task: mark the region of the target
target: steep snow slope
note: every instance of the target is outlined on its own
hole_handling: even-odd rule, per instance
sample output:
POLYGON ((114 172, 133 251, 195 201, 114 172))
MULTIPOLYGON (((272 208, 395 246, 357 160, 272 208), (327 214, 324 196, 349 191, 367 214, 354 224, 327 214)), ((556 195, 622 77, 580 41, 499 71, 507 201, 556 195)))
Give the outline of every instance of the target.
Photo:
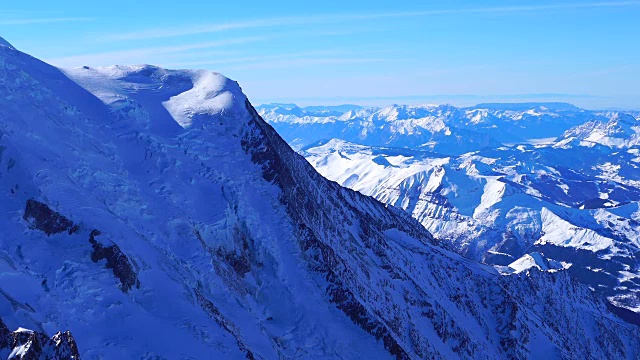
POLYGON ((405 213, 324 179, 259 117, 236 83, 218 74, 199 71, 172 71, 149 66, 74 69, 63 72, 8 47, 0 47, 0 209, 5 216, 0 217, 0 318, 11 328, 26 327, 50 334, 62 328, 73 331, 82 358, 402 358, 539 358, 543 353, 548 358, 636 358, 640 355, 639 330, 611 313, 606 304, 564 272, 551 273, 532 270, 506 276, 441 248, 424 228, 405 213))

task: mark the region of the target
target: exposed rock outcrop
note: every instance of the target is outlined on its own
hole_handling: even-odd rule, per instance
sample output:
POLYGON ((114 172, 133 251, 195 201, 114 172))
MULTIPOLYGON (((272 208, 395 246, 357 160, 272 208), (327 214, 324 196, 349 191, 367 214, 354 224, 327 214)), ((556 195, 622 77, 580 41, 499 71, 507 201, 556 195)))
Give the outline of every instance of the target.
POLYGON ((129 259, 121 250, 116 243, 112 243, 109 245, 105 245, 98 241, 97 238, 101 233, 97 230, 91 230, 89 241, 93 248, 91 255, 91 260, 94 262, 98 262, 101 260, 106 260, 105 268, 111 269, 114 275, 120 282, 120 289, 126 293, 134 287, 139 288, 140 284, 136 273, 129 259))
POLYGON ((15 331, 11 332, 1 319, 0 322, 0 357, 10 359, 33 360, 80 360, 80 355, 75 340, 69 331, 59 332, 53 336, 49 337, 43 333, 21 328, 15 331))
POLYGON ((48 235, 59 234, 57 233, 67 232, 71 234, 75 233, 79 230, 79 226, 75 224, 70 220, 59 213, 50 209, 47 204, 32 199, 27 200, 24 212, 23 219, 29 223, 32 228, 42 231, 48 235))

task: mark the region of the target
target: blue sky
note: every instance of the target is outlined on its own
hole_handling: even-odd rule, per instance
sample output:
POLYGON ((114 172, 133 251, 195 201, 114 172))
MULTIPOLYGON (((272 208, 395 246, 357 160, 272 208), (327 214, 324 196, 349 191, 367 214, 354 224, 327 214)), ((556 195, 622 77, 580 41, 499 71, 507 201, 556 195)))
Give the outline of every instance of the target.
POLYGON ((61 0, 0 3, 0 35, 21 50, 61 67, 146 63, 173 68, 204 68, 218 71, 238 81, 254 103, 275 102, 295 102, 303 105, 348 103, 385 105, 391 103, 448 103, 463 105, 492 101, 568 101, 587 108, 640 108, 640 1, 438 1, 334 1, 312 2, 290 1, 119 1, 94 2, 61 0))

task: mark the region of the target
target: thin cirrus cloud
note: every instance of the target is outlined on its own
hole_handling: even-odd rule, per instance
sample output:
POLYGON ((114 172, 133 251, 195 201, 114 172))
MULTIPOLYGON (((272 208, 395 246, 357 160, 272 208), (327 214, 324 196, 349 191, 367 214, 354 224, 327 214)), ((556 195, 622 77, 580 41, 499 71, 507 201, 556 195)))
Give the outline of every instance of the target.
POLYGON ((390 61, 389 59, 381 58, 349 57, 300 57, 300 58, 273 60, 274 61, 260 61, 237 65, 226 68, 225 71, 237 71, 260 70, 287 69, 294 67, 304 67, 318 65, 345 64, 352 64, 375 63, 390 61))
POLYGON ((53 17, 51 18, 18 18, 4 19, 0 19, 0 25, 27 25, 40 24, 59 23, 72 22, 87 21, 91 21, 95 19, 87 17, 53 17))
POLYGON ((82 66, 83 65, 98 66, 118 64, 144 63, 154 56, 175 53, 179 53, 187 51, 208 49, 248 43, 262 40, 266 37, 244 37, 218 41, 202 42, 176 46, 167 46, 140 48, 128 50, 121 50, 98 53, 94 53, 47 59, 48 62, 57 66, 66 67, 82 66))
POLYGON ((283 17, 267 19, 251 20, 217 24, 207 24, 187 27, 159 28, 103 36, 101 40, 110 41, 143 40, 203 34, 242 29, 304 25, 346 21, 371 20, 389 18, 414 17, 463 14, 497 14, 568 9, 616 7, 640 6, 640 1, 606 1, 604 2, 578 3, 561 3, 557 4, 487 7, 451 9, 422 10, 412 11, 363 14, 334 14, 311 16, 283 17))
MULTIPOLYGON (((270 28, 288 26, 318 24, 326 22, 326 19, 321 17, 287 17, 285 18, 275 18, 250 21, 244 21, 229 23, 201 25, 188 27, 169 27, 153 29, 149 29, 135 32, 108 35, 97 38, 100 40, 107 41, 149 40, 154 39, 214 33, 231 30, 237 30, 257 28, 270 28)), ((347 33, 345 30, 332 30, 323 32, 324 35, 341 35, 347 33)), ((350 33, 355 31, 353 30, 347 32, 350 33)))
MULTIPOLYGON (((167 67, 202 67, 208 65, 217 65, 236 61, 245 64, 249 62, 261 63, 270 60, 284 60, 288 57, 294 56, 336 56, 339 49, 323 50, 315 50, 311 52, 265 56, 253 56, 237 57, 232 60, 222 58, 237 53, 239 49, 228 48, 233 45, 272 40, 291 36, 287 33, 275 33, 267 36, 259 36, 232 38, 216 41, 203 42, 181 45, 164 46, 117 50, 95 53, 89 53, 60 57, 45 59, 49 63, 62 67, 73 67, 86 65, 91 66, 100 66, 118 64, 130 64, 153 63, 167 67), (202 51, 214 48, 224 48, 213 52, 202 51)), ((354 33, 352 30, 332 30, 322 31, 296 32, 296 36, 335 36, 354 33)))
POLYGON ((343 55, 345 55, 345 51, 337 49, 333 49, 329 50, 318 50, 298 52, 282 54, 257 56, 227 57, 218 57, 216 53, 211 56, 204 52, 199 52, 194 54, 190 54, 191 58, 196 57, 202 60, 191 61, 193 60, 185 61, 171 62, 164 65, 168 67, 186 67, 219 65, 230 64, 249 64, 270 61, 293 59, 313 57, 315 58, 322 57, 333 57, 343 55))

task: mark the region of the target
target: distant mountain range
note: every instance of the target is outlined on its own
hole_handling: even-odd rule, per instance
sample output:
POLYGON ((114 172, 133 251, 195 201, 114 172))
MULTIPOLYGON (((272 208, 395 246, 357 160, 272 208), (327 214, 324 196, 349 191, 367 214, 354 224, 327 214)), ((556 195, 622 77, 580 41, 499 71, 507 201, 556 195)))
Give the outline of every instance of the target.
POLYGON ((524 103, 520 104, 481 104, 473 107, 459 108, 448 105, 437 105, 415 106, 395 105, 383 108, 370 107, 366 108, 353 105, 302 108, 289 104, 270 104, 257 107, 258 113, 276 127, 281 136, 298 150, 317 141, 335 138, 364 145, 398 147, 429 150, 449 155, 456 155, 487 148, 496 148, 501 145, 520 143, 536 143, 555 139, 574 127, 590 122, 602 124, 614 121, 621 123, 633 123, 640 113, 629 113, 606 111, 588 111, 563 103, 524 103))
POLYGON ((340 115, 334 107, 297 108, 291 105, 269 105, 258 108, 261 115, 293 144, 322 175, 343 185, 405 210, 418 220, 446 246, 464 255, 492 265, 505 272, 514 271, 524 265, 541 267, 540 262, 524 261, 533 258, 554 262, 599 294, 607 297, 614 305, 638 312, 640 308, 640 129, 639 114, 633 112, 587 111, 568 104, 556 103, 525 103, 521 104, 481 104, 467 109, 448 106, 393 106, 385 108, 344 108, 340 115))

